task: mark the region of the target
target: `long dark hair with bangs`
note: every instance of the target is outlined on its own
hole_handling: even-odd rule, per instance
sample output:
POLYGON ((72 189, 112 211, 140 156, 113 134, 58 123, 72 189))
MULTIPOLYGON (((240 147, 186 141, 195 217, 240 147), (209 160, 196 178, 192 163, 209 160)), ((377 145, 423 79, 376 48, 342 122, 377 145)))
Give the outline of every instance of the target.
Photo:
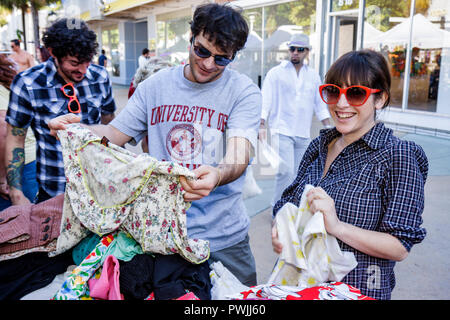
POLYGON ((375 51, 367 49, 349 52, 341 56, 330 68, 326 74, 325 79, 325 83, 330 84, 334 84, 342 87, 344 86, 359 85, 368 87, 374 89, 379 89, 382 91, 374 94, 377 99, 381 98, 383 92, 387 93, 387 98, 383 106, 383 108, 389 105, 390 99, 391 76, 387 62, 383 55, 375 51))

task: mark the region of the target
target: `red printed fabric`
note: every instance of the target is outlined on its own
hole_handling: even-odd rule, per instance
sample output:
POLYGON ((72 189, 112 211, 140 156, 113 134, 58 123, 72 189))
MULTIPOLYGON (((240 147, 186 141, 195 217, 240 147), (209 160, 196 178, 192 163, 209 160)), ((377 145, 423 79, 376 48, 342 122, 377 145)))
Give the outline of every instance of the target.
POLYGON ((373 298, 363 295, 360 290, 352 286, 342 282, 331 282, 329 283, 324 283, 317 286, 306 288, 308 287, 284 286, 271 284, 267 284, 250 287, 249 290, 243 291, 235 294, 227 295, 227 299, 234 300, 375 300, 373 298))
POLYGON ((296 295, 290 295, 286 296, 286 300, 376 300, 362 294, 361 294, 360 290, 354 287, 344 283, 340 282, 334 282, 329 284, 304 289, 296 293, 296 295))

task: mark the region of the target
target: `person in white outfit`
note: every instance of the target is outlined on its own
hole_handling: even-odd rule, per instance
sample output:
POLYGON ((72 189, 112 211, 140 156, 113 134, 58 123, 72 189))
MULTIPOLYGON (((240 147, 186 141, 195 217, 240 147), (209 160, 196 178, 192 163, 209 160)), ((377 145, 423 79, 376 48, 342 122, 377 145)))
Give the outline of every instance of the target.
POLYGON ((142 51, 142 53, 140 57, 139 55, 138 62, 138 68, 143 68, 145 66, 148 61, 150 57, 150 50, 148 48, 144 48, 142 51))
POLYGON ((288 43, 290 61, 285 60, 270 70, 265 77, 262 88, 262 109, 259 138, 262 140, 266 139, 266 129, 270 130, 272 147, 279 152, 279 156, 284 160, 279 167, 276 175, 275 190, 272 206, 281 198, 282 193, 293 181, 296 175, 297 169, 305 151, 311 140, 310 133, 313 114, 320 120, 325 127, 331 127, 330 116, 327 106, 321 99, 319 92, 319 87, 322 83, 319 75, 315 70, 304 63, 311 49, 308 35, 298 33, 293 35, 288 43))

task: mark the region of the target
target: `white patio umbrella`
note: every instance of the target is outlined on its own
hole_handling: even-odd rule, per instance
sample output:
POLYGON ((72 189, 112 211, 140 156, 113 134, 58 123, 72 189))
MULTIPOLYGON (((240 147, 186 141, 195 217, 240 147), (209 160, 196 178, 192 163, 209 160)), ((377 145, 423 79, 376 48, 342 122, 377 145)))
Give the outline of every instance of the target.
MULTIPOLYGON (((444 30, 432 23, 421 14, 416 14, 413 18, 412 41, 412 47, 417 47, 423 49, 427 49, 449 47, 450 37, 450 32, 444 30)), ((405 45, 408 43, 410 36, 410 20, 409 18, 404 21, 373 40, 385 45, 387 45, 392 48, 397 45, 405 45)))
POLYGON ((385 33, 376 28, 370 24, 366 22, 364 22, 364 47, 367 48, 373 48, 377 49, 378 48, 380 43, 378 40, 384 38, 381 36, 385 33))
POLYGON ((261 50, 262 40, 260 36, 254 31, 251 31, 248 36, 244 49, 251 50, 261 50))
POLYGON ((286 45, 289 41, 292 35, 296 33, 301 33, 303 28, 295 25, 283 25, 278 27, 276 31, 272 32, 274 33, 264 41, 264 46, 265 50, 276 50, 280 48, 284 50, 288 50, 286 45))

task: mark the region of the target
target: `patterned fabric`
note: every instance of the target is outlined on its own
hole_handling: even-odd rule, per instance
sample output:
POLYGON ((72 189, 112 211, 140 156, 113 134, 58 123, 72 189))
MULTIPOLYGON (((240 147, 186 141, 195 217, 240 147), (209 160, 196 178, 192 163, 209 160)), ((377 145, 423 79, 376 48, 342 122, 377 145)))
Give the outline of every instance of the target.
POLYGON ((10 260, 15 259, 33 252, 51 252, 56 250, 56 245, 57 241, 56 239, 46 244, 41 246, 37 246, 32 248, 21 250, 16 251, 14 252, 2 254, 0 256, 0 261, 10 260))
POLYGON ((193 173, 186 168, 170 162, 158 161, 146 154, 136 155, 113 144, 103 145, 100 139, 88 129, 74 123, 66 130, 58 132, 63 151, 65 170, 67 181, 60 234, 55 255, 63 252, 77 244, 80 240, 87 236, 89 230, 101 236, 121 228, 127 231, 141 246, 143 251, 164 254, 178 253, 192 263, 201 263, 209 258, 209 242, 195 239, 187 239, 186 212, 191 203, 184 202, 183 193, 178 177, 182 175, 191 179, 195 178, 193 173))
MULTIPOLYGON (((394 136, 391 130, 385 127, 382 123, 378 123, 365 135, 345 148, 332 163, 325 177, 322 179, 329 143, 341 134, 335 129, 322 129, 319 136, 310 144, 299 166, 298 174, 295 180, 284 192, 281 199, 275 204, 273 211, 274 216, 285 203, 290 202, 298 206, 306 183, 322 187, 334 201, 338 218, 342 221, 365 229, 388 233, 398 238, 407 250, 425 238, 426 230, 421 227, 424 204, 424 185, 428 171, 428 161, 422 148, 411 141, 404 141, 394 136)), ((395 262, 366 255, 339 241, 342 250, 353 252, 359 265, 345 277, 342 281, 361 289, 362 293, 377 299, 390 299, 391 292, 395 285, 394 267, 395 262)))
POLYGON ((332 282, 330 283, 325 283, 309 288, 290 286, 281 286, 270 284, 266 284, 253 287, 248 290, 227 296, 228 299, 237 300, 374 300, 373 298, 363 295, 359 289, 342 282, 332 282))
MULTIPOLYGON (((6 121, 14 127, 27 128, 31 126, 37 142, 37 179, 40 186, 52 197, 64 192, 65 182, 63 161, 60 144, 50 133, 47 123, 52 118, 69 113, 67 106, 69 99, 65 97, 60 89, 66 82, 58 75, 54 60, 51 58, 45 62, 27 70, 16 76, 11 86, 11 96, 6 121)), ((98 124, 102 114, 109 114, 114 113, 116 108, 112 93, 111 83, 107 71, 98 65, 90 64, 84 79, 80 82, 74 84, 77 97, 81 106, 81 122, 87 124, 98 124)))
POLYGON ((313 188, 311 185, 306 185, 300 202, 300 206, 298 207, 290 203, 285 204, 280 210, 276 217, 276 223, 280 241, 283 245, 283 250, 273 270, 268 282, 272 284, 310 287, 330 281, 339 281, 343 279, 346 274, 356 267, 357 263, 353 253, 341 251, 336 238, 326 232, 323 216, 321 212, 312 213, 309 209, 306 198, 306 193, 313 188))

